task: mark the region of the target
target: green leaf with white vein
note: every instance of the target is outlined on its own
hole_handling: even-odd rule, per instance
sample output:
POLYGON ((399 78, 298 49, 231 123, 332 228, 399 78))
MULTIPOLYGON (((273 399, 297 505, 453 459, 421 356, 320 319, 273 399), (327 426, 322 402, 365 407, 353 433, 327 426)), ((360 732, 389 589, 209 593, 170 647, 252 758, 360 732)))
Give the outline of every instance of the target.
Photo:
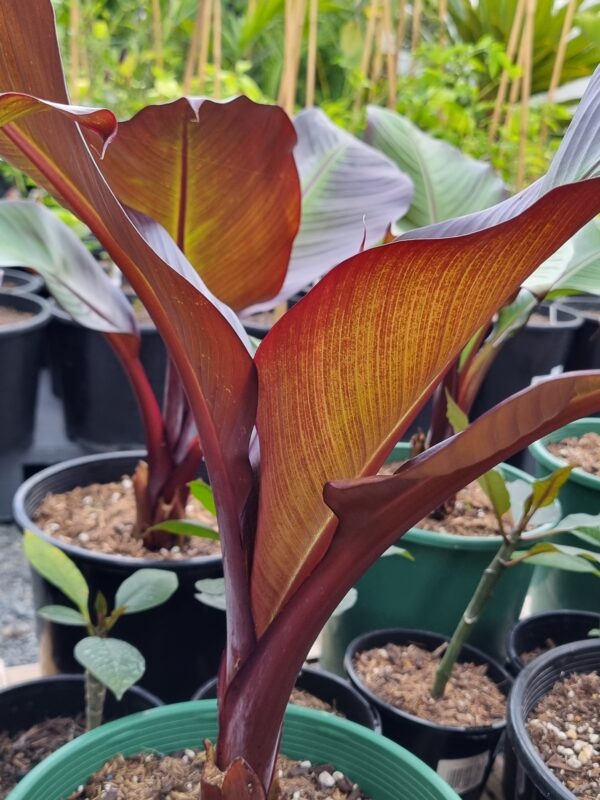
POLYGON ((39 574, 65 594, 78 608, 85 620, 89 621, 88 601, 89 597, 89 589, 85 579, 80 571, 70 558, 60 549, 29 531, 25 531, 23 540, 24 554, 32 566, 39 574))
POLYGON ((120 700, 126 691, 134 685, 142 676, 145 670, 145 661, 141 653, 134 647, 128 643, 121 640, 111 638, 87 637, 76 644, 74 653, 76 660, 100 682, 114 693, 115 697, 120 700))
POLYGON ((115 608, 125 608, 127 614, 140 612, 160 605, 170 598, 178 587, 178 580, 176 574, 172 571, 160 569, 142 569, 135 572, 130 576, 119 586, 115 599, 115 608))
POLYGON ((73 626, 86 626, 86 621, 79 611, 71 607, 60 605, 49 605, 42 608, 38 611, 38 615, 42 618, 57 624, 73 626))
POLYGON ((506 187, 489 164, 474 159, 464 154, 457 148, 422 131, 406 118, 393 111, 369 105, 366 141, 387 155, 413 180, 414 194, 412 205, 400 225, 403 230, 428 225, 492 206, 505 198, 507 194, 506 187))

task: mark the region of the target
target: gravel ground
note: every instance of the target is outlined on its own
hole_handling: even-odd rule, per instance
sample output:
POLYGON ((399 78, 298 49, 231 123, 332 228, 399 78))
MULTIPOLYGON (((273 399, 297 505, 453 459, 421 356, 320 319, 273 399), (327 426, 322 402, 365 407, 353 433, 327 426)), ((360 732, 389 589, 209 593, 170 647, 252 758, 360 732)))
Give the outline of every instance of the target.
POLYGON ((22 555, 21 538, 14 526, 0 525, 0 622, 0 656, 8 667, 37 661, 38 656, 34 628, 33 601, 28 567, 22 555))

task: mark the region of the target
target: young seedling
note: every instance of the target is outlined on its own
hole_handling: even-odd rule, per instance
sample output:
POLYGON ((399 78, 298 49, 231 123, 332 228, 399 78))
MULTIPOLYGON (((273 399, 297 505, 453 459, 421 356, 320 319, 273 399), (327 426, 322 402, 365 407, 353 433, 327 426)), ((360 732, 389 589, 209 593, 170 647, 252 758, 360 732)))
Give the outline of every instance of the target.
MULTIPOLYGON (((468 640, 505 570, 526 561, 532 564, 585 573, 590 573, 600 577, 600 553, 547 540, 560 534, 570 533, 587 544, 600 545, 600 515, 575 514, 567 516, 559 522, 540 527, 545 522, 544 511, 550 511, 548 518, 551 523, 555 514, 553 507, 561 488, 568 479, 573 468, 567 465, 530 485, 523 481, 506 482, 500 470, 495 467, 477 480, 490 501, 496 517, 499 534, 502 538, 502 544, 485 570, 445 650, 435 677, 432 694, 435 699, 442 696, 463 646, 468 640), (523 543, 532 546, 526 551, 517 550, 523 543), (506 515, 511 516, 512 522, 507 528, 506 515), (535 530, 529 531, 530 526, 537 523, 535 530)), ((455 432, 459 433, 468 427, 468 419, 448 395, 448 419, 455 432)))
POLYGON ((55 624, 84 627, 88 635, 77 643, 74 649, 75 658, 85 670, 85 701, 86 727, 89 731, 102 723, 106 693, 109 688, 118 700, 144 675, 146 661, 138 649, 126 642, 108 635, 121 617, 153 608, 167 601, 179 586, 176 573, 161 569, 140 569, 124 580, 117 590, 113 610, 109 609, 106 597, 100 591, 91 599, 88 584, 77 566, 63 551, 27 530, 24 535, 24 552, 32 567, 49 582, 62 591, 76 606, 51 605, 41 608, 38 613, 43 618, 55 624))

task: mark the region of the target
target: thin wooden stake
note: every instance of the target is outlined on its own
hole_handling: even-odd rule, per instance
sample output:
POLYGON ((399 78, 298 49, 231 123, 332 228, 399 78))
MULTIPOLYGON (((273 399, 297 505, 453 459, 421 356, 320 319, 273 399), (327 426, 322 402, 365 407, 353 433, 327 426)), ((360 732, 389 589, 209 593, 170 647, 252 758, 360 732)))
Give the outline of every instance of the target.
POLYGON ((296 98, 298 73, 301 51, 301 45, 306 7, 306 0, 286 0, 285 29, 285 44, 284 65, 279 93, 279 103, 291 117, 294 112, 296 98))
POLYGON ((375 42, 375 50, 373 56, 371 67, 369 92, 368 97, 370 103, 374 100, 378 82, 381 78, 383 65, 382 40, 383 32, 383 21, 378 9, 378 16, 376 21, 375 42))
POLYGON ((214 71, 213 94, 214 98, 221 99, 221 80, 222 58, 222 11, 221 0, 214 0, 213 37, 213 61, 214 71))
POLYGON ((293 24, 292 22, 294 10, 294 0, 285 0, 284 29, 284 51, 283 64, 278 95, 278 105, 285 108, 287 104, 288 80, 292 31, 293 24))
POLYGON ((154 44, 156 63, 158 69, 162 71, 164 65, 162 39, 162 20, 161 15, 160 0, 152 0, 152 16, 153 26, 154 44))
POLYGON ((315 97, 316 75, 317 42, 318 26, 318 0, 310 0, 309 15, 308 49, 307 60, 306 87, 306 96, 305 101, 306 107, 310 107, 314 106, 315 97))
POLYGON ((203 0, 202 29, 201 28, 198 68, 198 89, 201 94, 204 90, 206 75, 206 69, 208 62, 210 45, 210 41, 212 9, 212 0, 203 0))
POLYGON ((386 62, 388 86, 388 99, 387 104, 389 109, 395 110, 397 102, 397 67, 398 55, 397 45, 394 32, 392 26, 392 17, 391 0, 383 0, 383 39, 385 43, 386 53, 386 62))
POLYGON ((439 42, 442 46, 446 44, 447 36, 448 10, 448 5, 447 0, 439 0, 439 19, 440 25, 439 38, 439 42))
MULTIPOLYGON (((578 4, 576 0, 569 0, 566 10, 554 64, 547 96, 547 102, 550 103, 554 102, 555 93, 560 83, 569 36, 573 24, 574 16, 578 4)), ((547 121, 544 119, 540 133, 540 139, 542 146, 545 144, 548 134, 547 121)))
POLYGON ((191 85, 195 64, 197 59, 200 42, 202 26, 203 10, 205 0, 199 0, 195 18, 193 31, 185 66, 183 81, 183 95, 189 95, 191 91, 191 85))
POLYGON ((517 190, 521 190, 525 185, 526 173, 526 149, 528 138, 529 104, 530 102, 534 36, 536 0, 528 0, 526 18, 523 36, 523 40, 525 44, 523 62, 520 132, 519 153, 516 184, 517 190))
POLYGON ((406 33, 407 13, 406 4, 407 6, 407 0, 399 0, 398 14, 397 31, 396 36, 397 50, 398 54, 402 50, 406 33))
MULTIPOLYGON (((502 71, 489 129, 489 139, 490 143, 494 143, 498 131, 502 109, 504 104, 509 83, 509 76, 507 68, 502 71)), ((518 0, 514 18, 507 45, 507 59, 512 62, 515 56, 522 28, 526 0, 518 0)))
POLYGON ((80 7, 79 0, 71 0, 70 7, 69 29, 70 61, 70 87, 71 97, 74 103, 77 103, 79 99, 79 76, 80 46, 79 42, 80 24, 80 7))
MULTIPOLYGON (((511 85, 509 94, 505 120, 504 124, 506 128, 510 127, 516 105, 521 95, 521 85, 523 73, 525 65, 526 52, 526 21, 520 35, 521 35, 517 61, 521 74, 515 77, 511 85)), ((530 1, 526 0, 526 4, 530 1)))
MULTIPOLYGON (((368 78, 376 27, 378 4, 378 0, 371 0, 371 4, 367 12, 367 26, 361 60, 360 71, 361 77, 368 78)), ((361 107, 364 95, 364 87, 361 86, 356 93, 353 110, 354 115, 357 116, 361 107)))
POLYGON ((413 7, 412 32, 411 35, 411 60, 410 73, 413 74, 415 69, 415 64, 414 55, 420 43, 421 29, 421 22, 423 7, 422 0, 415 0, 413 7))

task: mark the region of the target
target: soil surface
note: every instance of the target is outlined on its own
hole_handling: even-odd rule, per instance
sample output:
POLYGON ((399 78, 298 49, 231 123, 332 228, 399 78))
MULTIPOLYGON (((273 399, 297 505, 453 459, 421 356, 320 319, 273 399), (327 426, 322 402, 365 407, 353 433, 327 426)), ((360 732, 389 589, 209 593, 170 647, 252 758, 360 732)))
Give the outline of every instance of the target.
POLYGON ((34 317, 35 313, 18 310, 7 306, 0 306, 0 326, 6 325, 10 325, 23 322, 34 317))
POLYGON ((476 727, 489 725, 504 720, 506 698, 495 683, 486 675, 487 666, 468 663, 457 663, 442 698, 434 700, 430 693, 441 654, 440 649, 431 652, 414 645, 401 645, 389 644, 382 648, 377 648, 360 653, 355 657, 354 666, 360 678, 369 689, 384 701, 397 708, 418 717, 451 727, 476 727))
POLYGON ((563 459, 569 464, 579 467, 592 474, 600 474, 600 435, 593 432, 588 432, 579 437, 568 437, 556 442, 549 442, 546 447, 555 457, 563 459))
POLYGON ((530 715, 527 724, 528 732, 544 761, 560 781, 580 800, 598 800, 600 796, 600 674, 596 672, 585 674, 573 674, 555 684, 551 691, 542 699, 530 715))
POLYGON ((545 641, 543 646, 539 646, 531 650, 519 654, 519 657, 525 666, 539 656, 555 648, 558 645, 551 639, 549 638, 545 641))
POLYGON ((65 717, 51 718, 28 729, 11 736, 0 730, 0 800, 4 800, 8 794, 28 772, 50 754, 60 747, 83 733, 85 729, 83 716, 73 719, 65 717))
MULTIPOLYGON (((415 527, 440 533, 447 533, 464 536, 475 537, 498 536, 498 525, 491 503, 477 482, 473 482, 457 493, 454 508, 444 519, 439 519, 429 516, 418 523, 415 527)), ((401 464, 398 462, 387 464, 380 470, 380 474, 393 474, 401 464)), ((508 528, 512 525, 512 519, 510 514, 506 514, 503 518, 508 528)))
MULTIPOLYGON (((135 502, 132 480, 126 476, 119 481, 106 484, 94 484, 78 488, 62 494, 48 494, 41 503, 34 520, 44 532, 61 541, 97 552, 159 560, 181 560, 195 557, 219 554, 221 545, 216 541, 199 537, 181 538, 181 544, 155 551, 148 550, 140 539, 134 536, 135 502)), ((191 497, 186 512, 188 517, 216 530, 216 518, 191 497)))
MULTIPOLYGON (((158 754, 143 754, 127 758, 119 756, 109 762, 90 779, 86 785, 71 795, 70 800, 200 800, 200 782, 205 769, 211 769, 212 774, 218 774, 215 767, 207 768, 206 751, 186 749, 183 753, 171 756, 162 756, 158 754)), ((292 761, 284 757, 279 757, 277 767, 278 790, 272 800, 368 800, 365 794, 331 764, 313 764, 309 761, 292 761)))
POLYGON ((334 706, 306 691, 295 687, 292 692, 290 698, 290 702, 293 704, 305 707, 328 712, 340 717, 345 717, 345 715, 338 711, 334 706))

